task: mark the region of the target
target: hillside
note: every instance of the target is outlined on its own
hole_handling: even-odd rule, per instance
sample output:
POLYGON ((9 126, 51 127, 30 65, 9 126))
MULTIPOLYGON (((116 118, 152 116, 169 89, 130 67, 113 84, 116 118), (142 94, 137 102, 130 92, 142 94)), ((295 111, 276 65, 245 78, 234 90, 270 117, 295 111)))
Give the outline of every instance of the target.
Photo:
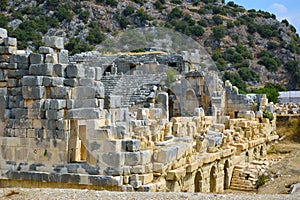
POLYGON ((238 86, 243 90, 264 86, 268 82, 285 86, 289 89, 300 89, 300 40, 295 28, 286 20, 279 22, 274 14, 262 11, 248 10, 232 2, 226 4, 220 0, 126 0, 122 1, 110 0, 93 0, 88 1, 68 0, 49 0, 45 1, 37 0, 14 1, 8 0, 1 0, 0 26, 8 29, 9 36, 18 38, 18 48, 36 50, 41 44, 42 35, 54 35, 66 37, 66 47, 72 54, 92 50, 106 38, 113 36, 130 28, 150 26, 158 26, 170 28, 192 37, 205 47, 215 61, 219 70, 223 73, 224 79, 230 79, 233 84, 238 86))

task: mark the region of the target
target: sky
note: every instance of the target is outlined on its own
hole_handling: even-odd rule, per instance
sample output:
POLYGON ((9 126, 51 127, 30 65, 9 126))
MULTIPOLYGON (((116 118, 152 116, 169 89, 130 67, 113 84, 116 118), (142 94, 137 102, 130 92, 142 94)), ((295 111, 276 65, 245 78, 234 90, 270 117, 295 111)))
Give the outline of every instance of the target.
POLYGON ((232 1, 239 5, 244 6, 247 10, 252 9, 267 11, 276 15, 277 19, 280 21, 283 19, 287 19, 290 23, 291 24, 296 27, 298 33, 300 33, 300 0, 226 0, 226 2, 231 1, 232 1))

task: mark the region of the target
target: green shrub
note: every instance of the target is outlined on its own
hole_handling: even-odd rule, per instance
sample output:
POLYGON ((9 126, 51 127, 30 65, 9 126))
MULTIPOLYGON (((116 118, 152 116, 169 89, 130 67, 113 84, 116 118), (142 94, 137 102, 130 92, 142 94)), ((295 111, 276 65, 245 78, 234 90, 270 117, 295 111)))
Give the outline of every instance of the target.
POLYGON ((166 71, 167 75, 166 84, 169 88, 170 87, 172 83, 176 81, 176 76, 177 78, 176 71, 172 69, 167 69, 167 73, 166 71))
POLYGON ((7 0, 1 0, 0 3, 0 9, 1 11, 5 11, 7 8, 7 4, 8 6, 7 0))
POLYGON ((183 16, 183 12, 177 7, 176 7, 169 13, 168 17, 172 19, 177 18, 181 18, 183 16))
POLYGON ((135 8, 132 6, 128 6, 124 9, 123 14, 124 16, 128 16, 134 13, 135 12, 135 8))
POLYGON ((128 24, 129 26, 130 22, 125 16, 122 16, 117 14, 116 13, 115 18, 118 22, 121 28, 121 29, 125 29, 127 26, 128 24))
POLYGON ((195 21, 192 19, 191 15, 187 14, 186 13, 183 19, 183 21, 185 21, 191 26, 195 25, 195 21))
POLYGON ((216 15, 212 17, 213 20, 216 25, 221 25, 223 22, 223 20, 220 16, 216 15))
POLYGON ((175 4, 179 4, 177 5, 182 4, 182 1, 180 0, 171 0, 171 3, 175 4))
POLYGON ((248 68, 244 67, 242 68, 240 68, 238 72, 241 78, 245 81, 259 81, 259 77, 256 72, 248 68))
POLYGON ((269 70, 272 71, 276 71, 278 69, 279 65, 279 64, 275 59, 268 57, 264 56, 264 58, 263 56, 259 62, 258 60, 258 64, 263 65, 269 70))
POLYGON ((232 21, 228 21, 227 24, 227 29, 235 28, 234 27, 234 23, 232 21))
POLYGON ((223 76, 223 81, 229 80, 232 84, 232 85, 237 86, 240 90, 245 91, 246 91, 247 87, 246 89, 246 84, 242 79, 239 74, 227 72, 225 72, 223 76))
POLYGON ((89 29, 89 33, 86 39, 88 41, 92 44, 99 44, 103 41, 105 40, 105 35, 104 35, 99 27, 94 27, 89 29))
POLYGON ((144 5, 144 1, 142 0, 130 0, 142 6, 144 5))
POLYGON ((213 30, 213 36, 217 39, 219 40, 223 38, 224 37, 225 37, 226 32, 224 27, 222 26, 216 26, 218 27, 214 27, 213 30))
POLYGON ((263 113, 263 117, 266 118, 268 118, 271 122, 274 118, 274 115, 268 111, 264 111, 263 113))
POLYGON ((207 20, 203 19, 202 19, 197 22, 200 26, 204 27, 207 27, 208 25, 208 24, 207 20))
POLYGON ((85 23, 87 23, 90 15, 90 13, 91 12, 82 10, 79 14, 79 19, 80 19, 85 23))
POLYGON ((7 25, 9 21, 8 17, 3 14, 0 13, 0 27, 4 27, 3 28, 7 27, 7 25))
POLYGON ((204 31, 204 30, 201 26, 193 25, 195 26, 191 26, 187 28, 187 33, 185 34, 189 35, 193 35, 199 37, 203 35, 204 31))
POLYGON ((73 55, 77 53, 89 51, 93 50, 93 47, 90 45, 85 41, 80 39, 81 38, 71 38, 67 44, 66 43, 65 48, 69 51, 70 55, 73 55))
POLYGON ((141 22, 144 23, 147 19, 149 21, 153 20, 153 17, 147 14, 147 12, 143 9, 139 9, 138 11, 137 9, 136 16, 138 16, 141 22))
POLYGON ((267 176, 263 175, 261 176, 260 176, 256 182, 256 186, 259 188, 260 187, 269 181, 267 176))
POLYGON ((62 22, 64 20, 71 21, 73 17, 73 13, 72 12, 65 3, 64 5, 58 6, 56 13, 55 13, 59 21, 62 22))

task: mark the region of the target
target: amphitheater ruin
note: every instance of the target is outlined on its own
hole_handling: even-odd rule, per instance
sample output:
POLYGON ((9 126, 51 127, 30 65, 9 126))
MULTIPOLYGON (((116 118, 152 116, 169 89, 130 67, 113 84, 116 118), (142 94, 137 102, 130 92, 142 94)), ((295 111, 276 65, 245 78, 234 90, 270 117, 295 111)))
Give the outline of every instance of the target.
POLYGON ((85 188, 123 191, 164 192, 168 191, 207 192, 221 193, 226 189, 254 190, 260 174, 247 168, 252 161, 259 164, 258 160, 266 155, 268 149, 277 139, 274 108, 265 95, 248 95, 240 94, 237 88, 228 81, 224 83, 211 71, 190 68, 183 55, 174 55, 166 53, 137 54, 103 57, 99 54, 85 53, 69 57, 68 51, 64 50, 63 39, 55 36, 43 38, 45 45, 39 48, 39 53, 30 53, 17 51, 17 39, 8 37, 5 29, 0 29, 0 142, 1 146, 0 159, 0 186, 85 188), (272 117, 266 119, 264 113, 270 113, 272 117), (172 80, 171 72, 179 73, 172 80))

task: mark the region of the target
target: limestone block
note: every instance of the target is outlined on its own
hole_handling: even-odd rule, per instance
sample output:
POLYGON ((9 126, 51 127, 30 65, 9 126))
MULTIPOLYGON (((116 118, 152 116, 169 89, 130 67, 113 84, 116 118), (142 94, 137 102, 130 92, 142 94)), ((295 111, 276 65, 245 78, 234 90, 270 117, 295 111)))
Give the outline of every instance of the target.
POLYGON ((130 186, 131 184, 134 188, 138 188, 142 186, 142 182, 140 181, 130 181, 130 186))
POLYGON ((50 90, 50 94, 52 99, 69 99, 71 95, 70 94, 70 88, 68 87, 51 87, 50 90))
POLYGON ((32 75, 50 76, 54 75, 53 74, 53 64, 51 63, 45 63, 43 64, 31 64, 29 68, 29 74, 32 75))
POLYGON ((151 154, 150 150, 145 150, 147 151, 140 151, 140 163, 138 164, 144 165, 151 162, 152 152, 151 154))
POLYGON ((110 107, 111 108, 117 108, 121 106, 121 98, 122 100, 121 96, 112 95, 109 97, 110 107))
POLYGON ((138 164, 140 161, 140 153, 138 152, 126 152, 125 155, 125 165, 132 166, 138 165, 138 164))
POLYGON ((162 117, 162 109, 158 108, 151 108, 150 107, 149 112, 150 119, 161 119, 162 117))
POLYGON ((7 94, 7 88, 0 88, 0 96, 6 96, 7 94))
POLYGON ((175 160, 176 160, 177 154, 177 152, 178 148, 176 147, 169 146, 171 147, 167 147, 154 152, 153 159, 154 157, 154 161, 161 163, 162 163, 166 164, 171 162, 175 160))
POLYGON ((102 154, 102 159, 101 161, 108 166, 115 167, 119 167, 124 165, 125 160, 125 156, 123 152, 106 152, 102 154))
POLYGON ((99 103, 98 105, 98 100, 94 98, 94 99, 78 100, 68 100, 68 108, 94 108, 98 107, 99 103))
POLYGON ((74 87, 74 91, 72 95, 72 99, 76 100, 91 99, 95 98, 96 95, 96 91, 95 87, 79 86, 75 88, 74 87))
POLYGON ((146 169, 144 165, 135 165, 137 166, 133 166, 131 169, 131 173, 134 174, 142 174, 146 173, 146 169))
POLYGON ((50 100, 50 109, 56 110, 60 110, 66 108, 66 100, 62 100, 57 99, 53 100, 50 100))
POLYGON ((45 117, 44 114, 44 113, 41 109, 37 109, 33 108, 35 109, 28 109, 28 119, 40 119, 45 117))
POLYGON ((60 77, 64 77, 65 75, 65 68, 68 66, 64 64, 55 64, 53 67, 54 71, 54 75, 60 77))
POLYGON ((139 180, 141 180, 143 185, 147 184, 152 182, 154 177, 153 174, 154 173, 148 173, 150 174, 145 174, 139 175, 139 180))
POLYGON ((58 56, 55 52, 54 54, 46 54, 45 57, 45 63, 59 64, 58 63, 58 56))
POLYGON ((68 64, 69 62, 68 54, 68 50, 61 50, 58 54, 58 63, 63 64, 68 64))
POLYGON ((85 75, 85 71, 82 65, 76 64, 71 64, 67 66, 66 69, 66 76, 69 78, 84 78, 85 75))
POLYGON ((165 171, 164 166, 164 165, 165 164, 161 163, 154 162, 153 165, 153 172, 159 173, 163 173, 165 171))
POLYGON ((103 73, 103 72, 102 68, 96 67, 95 70, 95 80, 100 81, 102 77, 103 73))
POLYGON ((166 180, 171 181, 176 181, 180 180, 186 176, 186 170, 182 168, 183 169, 178 169, 169 171, 167 174, 166 180))
POLYGON ((0 38, 7 38, 7 30, 3 28, 0 28, 0 38))
POLYGON ((45 88, 42 86, 23 86, 22 89, 23 98, 26 99, 42 99, 44 95, 45 91, 45 88))
POLYGON ((47 110, 46 113, 46 118, 49 119, 60 119, 64 118, 64 110, 57 110, 59 111, 55 110, 47 110))
POLYGON ((142 185, 139 189, 140 192, 156 192, 156 184, 149 184, 145 185, 142 185))
POLYGON ((64 42, 62 37, 51 36, 47 36, 43 38, 45 45, 45 46, 50 47, 57 49, 64 49, 64 42))
POLYGON ((7 37, 5 38, 4 39, 4 45, 7 46, 11 46, 16 47, 17 45, 17 39, 15 38, 7 37))
POLYGON ((44 56, 41 54, 35 53, 31 53, 29 57, 30 59, 30 63, 33 64, 40 64, 44 62, 44 56))
POLYGON ((43 77, 41 76, 24 76, 22 79, 22 85, 25 86, 42 86, 43 84, 43 77))
POLYGON ((105 95, 104 88, 104 86, 102 82, 96 82, 95 85, 95 97, 99 99, 104 99, 105 95))
POLYGON ((39 53, 44 54, 53 54, 54 53, 54 49, 50 47, 41 46, 40 48, 39 46, 39 53))
POLYGON ((95 80, 86 78, 83 78, 79 79, 79 85, 82 86, 94 86, 94 81, 95 80))
POLYGON ((65 87, 66 86, 75 87, 79 85, 78 80, 75 78, 71 78, 69 79, 65 79, 64 82, 65 87))
POLYGON ((0 54, 16 54, 17 52, 17 48, 12 46, 0 46, 0 54))
POLYGON ((95 68, 93 67, 89 67, 91 68, 86 68, 85 71, 85 77, 91 79, 93 79, 94 81, 95 77, 95 73, 96 75, 95 68))
POLYGON ((82 108, 78 109, 73 109, 68 111, 68 118, 71 119, 98 119, 102 117, 104 117, 102 112, 100 112, 100 110, 96 108, 82 108))
POLYGON ((52 87, 63 86, 64 84, 64 78, 60 77, 44 77, 44 86, 48 87, 52 87))
POLYGON ((206 138, 209 142, 209 147, 217 147, 221 146, 223 137, 223 134, 219 132, 212 131, 208 130, 210 131, 207 131, 206 138))

